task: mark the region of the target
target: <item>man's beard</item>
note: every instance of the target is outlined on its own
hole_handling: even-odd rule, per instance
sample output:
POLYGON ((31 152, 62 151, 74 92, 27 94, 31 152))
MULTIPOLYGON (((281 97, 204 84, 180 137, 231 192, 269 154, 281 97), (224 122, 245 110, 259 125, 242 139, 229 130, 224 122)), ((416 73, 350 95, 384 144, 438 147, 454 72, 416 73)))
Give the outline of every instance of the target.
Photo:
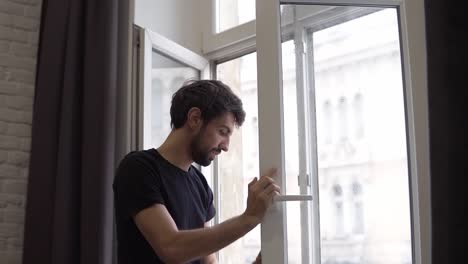
POLYGON ((191 143, 190 145, 191 149, 191 153, 193 161, 200 165, 205 167, 210 165, 211 163, 210 154, 213 150, 214 151, 220 152, 220 149, 217 148, 205 151, 202 145, 202 136, 204 131, 203 127, 200 132, 193 138, 191 143))

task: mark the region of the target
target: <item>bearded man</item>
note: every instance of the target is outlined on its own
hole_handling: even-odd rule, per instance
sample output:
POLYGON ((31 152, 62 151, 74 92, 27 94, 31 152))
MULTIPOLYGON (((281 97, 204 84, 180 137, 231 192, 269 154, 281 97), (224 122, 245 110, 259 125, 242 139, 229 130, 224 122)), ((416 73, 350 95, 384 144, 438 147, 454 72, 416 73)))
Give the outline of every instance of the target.
MULTIPOLYGON (((271 206, 274 196, 278 195, 280 190, 272 178, 277 170, 271 169, 264 175, 251 181, 248 186, 247 206, 244 213, 212 227, 207 224, 215 215, 215 209, 213 205, 213 193, 203 175, 193 164, 194 162, 202 166, 208 166, 220 153, 228 151, 231 136, 234 129, 241 126, 245 118, 242 102, 227 85, 215 80, 202 80, 187 83, 173 95, 170 112, 172 130, 160 148, 131 152, 121 161, 113 183, 117 227, 118 259, 119 264, 140 263, 217 263, 215 253, 246 234, 261 222, 267 209, 271 206)), ((260 254, 256 262, 262 261, 260 254)))

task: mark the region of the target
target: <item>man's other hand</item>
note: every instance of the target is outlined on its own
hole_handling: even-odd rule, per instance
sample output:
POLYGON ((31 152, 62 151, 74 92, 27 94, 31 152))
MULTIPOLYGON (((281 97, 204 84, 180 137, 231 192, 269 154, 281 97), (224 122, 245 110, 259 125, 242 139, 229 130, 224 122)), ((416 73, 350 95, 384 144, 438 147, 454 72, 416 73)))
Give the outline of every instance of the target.
POLYGON ((274 197, 280 193, 280 188, 274 182, 273 177, 276 173, 276 168, 270 168, 267 173, 260 177, 260 179, 255 178, 250 182, 248 186, 248 190, 247 207, 244 213, 244 215, 253 219, 257 224, 261 222, 268 208, 272 205, 274 197))
POLYGON ((252 264, 261 264, 262 262, 261 252, 259 252, 259 253, 255 260, 252 264))

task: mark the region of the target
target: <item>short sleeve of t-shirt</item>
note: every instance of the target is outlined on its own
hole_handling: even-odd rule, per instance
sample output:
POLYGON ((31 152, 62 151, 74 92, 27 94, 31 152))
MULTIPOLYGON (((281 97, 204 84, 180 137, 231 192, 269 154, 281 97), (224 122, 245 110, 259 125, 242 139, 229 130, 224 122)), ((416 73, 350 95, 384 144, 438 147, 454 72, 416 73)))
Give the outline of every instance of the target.
POLYGON ((144 160, 135 155, 128 155, 123 161, 118 168, 114 184, 114 188, 116 203, 116 213, 121 214, 122 218, 132 217, 142 210, 156 203, 165 204, 165 202, 161 193, 161 180, 159 175, 150 169, 150 167, 146 165, 144 160))
POLYGON ((205 222, 207 222, 211 220, 215 215, 216 214, 216 210, 214 206, 214 196, 212 190, 208 184, 207 180, 206 179, 203 175, 197 168, 193 167, 192 167, 199 179, 202 184, 205 191, 205 196, 206 200, 205 207, 206 211, 205 216, 205 222))
POLYGON ((211 220, 215 215, 216 214, 216 210, 213 203, 214 199, 213 198, 213 193, 211 189, 211 188, 208 187, 208 199, 209 203, 207 209, 206 218, 205 222, 207 222, 211 220))

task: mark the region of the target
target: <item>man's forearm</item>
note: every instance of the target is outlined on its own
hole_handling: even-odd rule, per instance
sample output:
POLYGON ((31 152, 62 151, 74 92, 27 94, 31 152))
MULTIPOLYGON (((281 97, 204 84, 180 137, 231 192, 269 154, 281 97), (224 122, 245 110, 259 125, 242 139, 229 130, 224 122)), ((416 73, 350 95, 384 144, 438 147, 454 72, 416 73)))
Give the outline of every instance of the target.
POLYGON ((218 264, 217 257, 216 259, 216 255, 217 254, 213 253, 207 256, 203 257, 201 262, 204 264, 218 264))
POLYGON ((178 231, 167 244, 165 255, 169 258, 170 262, 181 263, 196 259, 202 256, 206 256, 215 252, 223 248, 238 239, 254 228, 258 223, 255 219, 244 215, 241 215, 230 219, 218 225, 210 227, 192 230, 178 231))

